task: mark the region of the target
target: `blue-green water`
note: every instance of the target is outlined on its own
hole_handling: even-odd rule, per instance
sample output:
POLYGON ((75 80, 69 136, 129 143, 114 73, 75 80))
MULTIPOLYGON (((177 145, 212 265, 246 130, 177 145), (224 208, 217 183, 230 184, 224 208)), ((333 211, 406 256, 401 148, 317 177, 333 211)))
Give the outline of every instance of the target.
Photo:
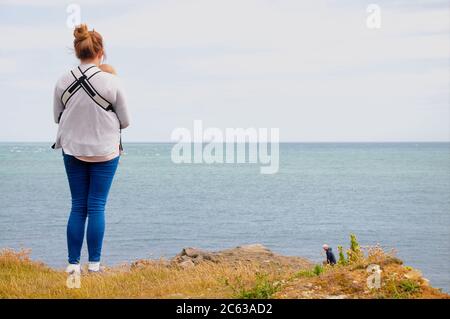
MULTIPOLYGON (((104 246, 104 263, 115 264, 142 258, 171 257, 187 245, 215 250, 247 243, 262 243, 277 252, 307 257, 315 261, 321 260, 321 245, 326 242, 336 249, 337 244, 348 245, 348 233, 356 233, 362 245, 380 244, 387 248, 395 248, 406 264, 419 268, 434 286, 450 291, 450 143, 324 144, 280 144, 280 172, 275 175, 261 175, 257 164, 226 164, 222 165, 190 164, 172 164, 170 157, 171 144, 126 144, 126 155, 122 157, 107 209, 107 228, 104 246)), ((65 227, 70 207, 69 191, 60 152, 51 150, 48 143, 19 144, 3 143, 0 148, 0 247, 32 248, 32 257, 57 267, 64 266, 66 257, 65 227)))

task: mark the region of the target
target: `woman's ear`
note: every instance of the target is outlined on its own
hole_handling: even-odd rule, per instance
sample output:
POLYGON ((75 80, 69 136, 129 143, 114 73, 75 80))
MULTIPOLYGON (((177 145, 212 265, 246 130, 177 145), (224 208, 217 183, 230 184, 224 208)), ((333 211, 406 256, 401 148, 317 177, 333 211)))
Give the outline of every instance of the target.
POLYGON ((103 64, 104 55, 104 51, 102 50, 98 53, 97 58, 101 64, 102 62, 103 64))

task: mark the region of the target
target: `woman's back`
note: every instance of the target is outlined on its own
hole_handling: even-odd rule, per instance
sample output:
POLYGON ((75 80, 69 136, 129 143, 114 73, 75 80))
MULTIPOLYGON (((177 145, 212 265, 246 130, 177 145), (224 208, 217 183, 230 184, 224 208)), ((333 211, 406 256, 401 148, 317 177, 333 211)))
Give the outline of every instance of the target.
POLYGON ((57 81, 54 94, 54 118, 59 127, 55 147, 62 147, 65 153, 76 156, 100 156, 110 154, 115 151, 120 142, 120 129, 129 126, 129 119, 122 86, 117 76, 101 71, 95 64, 81 64, 65 74, 57 81))

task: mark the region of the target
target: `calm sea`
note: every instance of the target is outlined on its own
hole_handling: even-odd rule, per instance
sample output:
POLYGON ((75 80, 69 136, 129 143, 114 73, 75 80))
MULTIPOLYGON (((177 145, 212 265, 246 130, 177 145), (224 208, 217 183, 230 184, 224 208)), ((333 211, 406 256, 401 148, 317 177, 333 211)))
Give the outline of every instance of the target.
MULTIPOLYGON (((387 249, 395 248, 406 264, 419 268, 434 286, 450 291, 450 143, 416 143, 280 144, 280 172, 274 175, 261 175, 257 164, 173 164, 170 158, 171 144, 128 144, 112 188, 107 209, 107 228, 104 246, 104 263, 111 265, 143 258, 171 257, 187 245, 216 250, 247 243, 261 243, 280 253, 307 257, 315 261, 322 260, 321 247, 324 242, 336 249, 337 244, 348 246, 349 233, 356 233, 362 245, 380 244, 387 249)), ((66 259, 65 227, 70 207, 70 195, 60 152, 51 150, 50 143, 0 143, 0 247, 32 248, 32 257, 56 267, 63 267, 66 259)))

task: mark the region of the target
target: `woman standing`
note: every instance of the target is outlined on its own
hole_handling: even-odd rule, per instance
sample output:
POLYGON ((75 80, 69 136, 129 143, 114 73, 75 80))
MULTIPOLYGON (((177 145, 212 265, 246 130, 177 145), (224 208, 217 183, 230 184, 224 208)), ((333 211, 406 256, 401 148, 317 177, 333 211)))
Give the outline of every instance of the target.
POLYGON ((93 30, 89 31, 86 25, 80 25, 74 29, 74 48, 77 57, 80 61, 80 65, 63 75, 56 83, 54 94, 54 121, 59 124, 56 142, 53 148, 62 148, 64 163, 69 183, 72 200, 72 206, 67 227, 68 263, 66 272, 81 272, 80 261, 81 250, 84 238, 86 218, 88 221, 86 238, 88 247, 89 261, 88 271, 97 273, 100 269, 100 261, 105 225, 104 211, 108 195, 119 160, 121 149, 120 130, 129 126, 129 117, 122 87, 116 76, 102 71, 99 68, 104 55, 103 39, 99 33, 93 30))

